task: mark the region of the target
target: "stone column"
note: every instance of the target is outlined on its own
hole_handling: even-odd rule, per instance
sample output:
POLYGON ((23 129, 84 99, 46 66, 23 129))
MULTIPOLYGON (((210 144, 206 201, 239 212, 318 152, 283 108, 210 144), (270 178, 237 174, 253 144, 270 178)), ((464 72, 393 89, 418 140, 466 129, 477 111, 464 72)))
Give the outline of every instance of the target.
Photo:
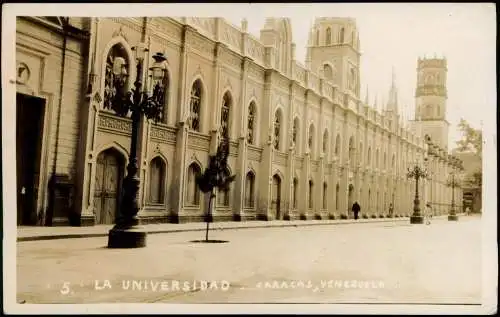
POLYGON ((302 174, 301 186, 302 190, 300 191, 305 194, 300 196, 305 197, 302 201, 302 210, 299 217, 302 220, 308 220, 311 216, 309 212, 309 185, 311 165, 311 159, 309 149, 307 149, 304 156, 302 174))
POLYGON ((98 122, 98 111, 102 97, 99 94, 99 77, 96 70, 97 58, 96 52, 99 46, 99 18, 91 18, 90 35, 88 42, 88 54, 85 60, 87 68, 85 73, 86 77, 87 90, 80 111, 81 116, 79 129, 81 138, 77 148, 77 167, 75 184, 75 193, 74 204, 72 212, 69 216, 69 222, 73 225, 83 226, 94 225, 95 221, 93 206, 93 185, 95 177, 95 162, 97 153, 94 153, 95 136, 98 122))
POLYGON ((316 186, 315 191, 316 199, 316 203, 314 207, 315 219, 326 219, 327 215, 324 213, 323 206, 323 195, 327 193, 323 193, 323 185, 325 181, 325 164, 323 154, 320 155, 318 170, 319 171, 317 179, 318 184, 316 186))
POLYGON ((172 209, 169 218, 169 222, 178 223, 182 214, 184 195, 184 181, 186 170, 185 158, 186 154, 188 135, 190 111, 188 98, 186 97, 186 93, 192 88, 187 85, 186 77, 187 73, 188 46, 187 45, 189 33, 194 31, 194 29, 187 25, 183 25, 182 36, 180 59, 179 86, 178 95, 179 100, 178 105, 179 109, 177 113, 177 129, 174 162, 176 168, 173 169, 172 196, 172 209))
POLYGON ((348 201, 348 187, 349 181, 348 177, 350 172, 348 167, 344 165, 343 167, 342 165, 342 170, 340 188, 339 194, 340 198, 340 212, 341 216, 343 215, 349 217, 349 215, 348 208, 349 210, 348 201))
POLYGON ((283 220, 292 220, 294 216, 292 211, 293 207, 293 196, 292 192, 293 190, 294 168, 294 161, 295 151, 294 144, 291 144, 288 150, 287 163, 287 169, 286 167, 287 172, 285 176, 285 191, 284 189, 285 196, 285 200, 287 204, 284 210, 284 215, 283 220))
POLYGON ((260 171, 261 177, 259 177, 259 190, 258 211, 257 218, 263 220, 270 220, 270 216, 269 212, 271 207, 270 205, 271 201, 272 169, 273 145, 273 127, 272 84, 271 79, 272 75, 272 71, 268 71, 265 76, 264 93, 263 105, 262 105, 261 109, 267 109, 267 116, 263 110, 259 118, 260 131, 265 133, 267 130, 267 136, 265 138, 260 166, 260 171))
MULTIPOLYGON (((247 169, 246 163, 247 159, 246 124, 246 114, 248 107, 246 102, 247 98, 246 93, 246 79, 248 71, 249 58, 245 57, 243 59, 241 72, 240 83, 241 88, 240 95, 239 116, 240 127, 238 141, 238 151, 237 166, 235 171, 236 177, 235 182, 233 219, 237 221, 241 221, 244 214, 244 201, 246 189, 245 184, 247 169)), ((243 43, 245 43, 245 38, 243 38, 243 43)), ((242 35, 246 37, 246 34, 242 35)))
POLYGON ((336 190, 337 174, 335 161, 332 161, 329 165, 330 172, 330 176, 328 179, 328 187, 327 191, 328 199, 327 203, 328 209, 328 218, 326 219, 335 219, 336 210, 335 206, 336 194, 336 190))
POLYGON ((247 150, 247 146, 246 139, 244 135, 240 135, 238 139, 238 151, 237 166, 235 172, 236 178, 234 182, 234 200, 233 219, 236 221, 240 221, 245 220, 244 205, 245 193, 246 191, 245 184, 247 168, 246 164, 247 150))

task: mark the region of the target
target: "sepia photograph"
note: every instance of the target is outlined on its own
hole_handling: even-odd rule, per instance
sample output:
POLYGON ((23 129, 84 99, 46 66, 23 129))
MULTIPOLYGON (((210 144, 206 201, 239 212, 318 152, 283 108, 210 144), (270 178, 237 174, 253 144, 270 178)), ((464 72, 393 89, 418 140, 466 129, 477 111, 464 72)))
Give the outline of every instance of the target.
POLYGON ((435 3, 153 4, 14 4, 2 5, 2 190, 3 212, 3 305, 7 314, 225 313, 432 314, 497 314, 498 289, 496 122, 497 104, 496 7, 494 3, 435 3))

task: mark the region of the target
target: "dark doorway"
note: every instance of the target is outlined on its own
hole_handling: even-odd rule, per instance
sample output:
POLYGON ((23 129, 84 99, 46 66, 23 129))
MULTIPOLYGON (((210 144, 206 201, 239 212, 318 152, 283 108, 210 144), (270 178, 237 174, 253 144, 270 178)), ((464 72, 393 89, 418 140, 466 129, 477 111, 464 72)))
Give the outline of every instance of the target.
POLYGON ((272 209, 276 220, 281 220, 281 212, 280 208, 281 198, 281 179, 276 173, 273 177, 272 188, 272 209))
POLYGON ((99 154, 97 161, 94 196, 94 208, 96 216, 96 224, 111 224, 115 223, 117 212, 119 207, 122 179, 124 171, 124 160, 122 155, 115 149, 109 149, 99 154))
POLYGON ((17 225, 35 225, 38 219, 36 209, 40 172, 41 150, 42 146, 45 99, 17 93, 16 98, 16 155, 17 187, 17 225))

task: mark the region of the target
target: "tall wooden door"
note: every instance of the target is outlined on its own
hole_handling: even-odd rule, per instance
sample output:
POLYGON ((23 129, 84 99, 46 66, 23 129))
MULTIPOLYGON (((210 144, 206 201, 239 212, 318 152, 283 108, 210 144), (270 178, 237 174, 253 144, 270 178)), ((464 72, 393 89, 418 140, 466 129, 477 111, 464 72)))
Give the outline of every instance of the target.
POLYGON ((36 208, 38 192, 38 186, 40 171, 41 152, 43 133, 43 120, 44 116, 45 100, 43 99, 18 93, 16 97, 16 158, 17 190, 17 225, 31 225, 36 224, 37 220, 36 208))
POLYGON ((122 175, 123 171, 123 160, 121 159, 121 155, 114 150, 108 150, 103 152, 97 157, 97 162, 94 197, 94 208, 96 215, 96 224, 111 224, 115 223, 119 202, 122 175))
POLYGON ((281 180, 279 176, 274 174, 273 178, 272 187, 272 198, 271 205, 272 211, 274 215, 277 220, 281 219, 280 205, 281 201, 281 180))

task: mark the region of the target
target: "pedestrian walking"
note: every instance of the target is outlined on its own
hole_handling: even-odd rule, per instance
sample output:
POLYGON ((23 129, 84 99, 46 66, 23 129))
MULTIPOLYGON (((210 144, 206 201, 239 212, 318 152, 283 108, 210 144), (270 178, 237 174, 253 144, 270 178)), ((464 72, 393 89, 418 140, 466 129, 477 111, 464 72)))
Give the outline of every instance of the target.
POLYGON ((354 202, 353 207, 352 205, 352 210, 354 214, 354 219, 357 220, 358 218, 358 212, 359 214, 361 207, 360 209, 360 205, 356 202, 358 201, 354 202))
POLYGON ((394 208, 392 203, 390 203, 389 208, 389 214, 391 218, 393 216, 394 208))

